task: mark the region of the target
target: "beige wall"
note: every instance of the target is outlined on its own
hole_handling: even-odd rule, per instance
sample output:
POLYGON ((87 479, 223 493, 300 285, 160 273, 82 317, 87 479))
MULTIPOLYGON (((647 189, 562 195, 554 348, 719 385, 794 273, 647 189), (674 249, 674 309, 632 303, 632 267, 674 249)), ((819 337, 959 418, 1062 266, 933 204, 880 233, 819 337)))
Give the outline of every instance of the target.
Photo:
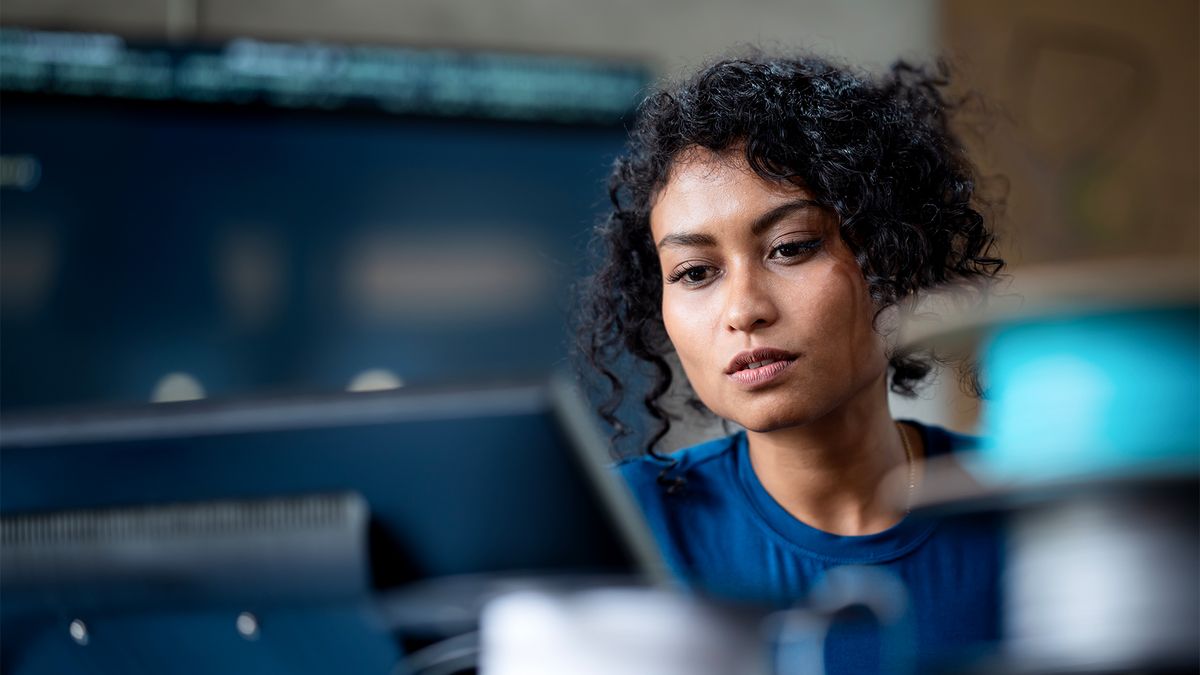
POLYGON ((982 133, 970 137, 973 153, 987 175, 1000 176, 1009 184, 1005 251, 1019 265, 1067 260, 1150 255, 1196 258, 1200 251, 1200 4, 1193 0, 1155 0, 1144 2, 1113 0, 1018 0, 1002 2, 960 0, 943 4, 942 34, 944 43, 963 69, 964 82, 987 95, 993 109, 982 133))
POLYGON ((738 0, 405 0, 6 0, 0 4, 0 22, 11 25, 110 31, 133 37, 218 40, 234 36, 511 49, 523 51, 575 53, 645 58, 667 73, 721 52, 741 42, 805 46, 865 64, 887 64, 899 55, 918 57, 928 55, 936 37, 936 0, 738 0))

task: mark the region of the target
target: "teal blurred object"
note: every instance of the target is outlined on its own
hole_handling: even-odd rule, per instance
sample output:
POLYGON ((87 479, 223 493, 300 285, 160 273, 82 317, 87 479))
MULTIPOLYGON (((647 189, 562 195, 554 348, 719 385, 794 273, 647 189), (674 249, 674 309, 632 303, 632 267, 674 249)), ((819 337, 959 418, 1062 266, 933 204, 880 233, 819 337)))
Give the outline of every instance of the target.
POLYGON ((1194 302, 1170 307, 1110 309, 1072 315, 1025 319, 994 327, 982 356, 989 398, 983 417, 985 443, 978 458, 985 477, 1003 482, 1032 483, 1051 480, 1200 471, 1200 312, 1194 302))

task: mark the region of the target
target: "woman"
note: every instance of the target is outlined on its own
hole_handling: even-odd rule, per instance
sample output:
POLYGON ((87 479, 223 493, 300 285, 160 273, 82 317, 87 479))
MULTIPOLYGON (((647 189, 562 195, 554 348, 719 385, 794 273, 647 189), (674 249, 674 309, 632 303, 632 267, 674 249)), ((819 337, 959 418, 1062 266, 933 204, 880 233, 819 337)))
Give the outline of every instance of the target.
MULTIPOLYGON (((617 161, 611 180, 612 214, 597 230, 607 255, 590 284, 585 352, 614 387, 603 413, 612 423, 625 390, 612 365, 626 353, 653 366, 655 378, 645 406, 662 425, 644 456, 620 465, 676 574, 712 594, 788 605, 802 600, 836 567, 870 565, 903 582, 918 653, 927 660, 957 654, 997 635, 998 540, 989 528, 905 518, 907 510, 877 497, 883 477, 898 470, 914 489, 923 458, 951 452, 971 440, 934 427, 891 419, 887 390, 910 394, 931 369, 929 358, 896 352, 887 340, 897 312, 929 288, 954 283, 983 286, 1004 266, 992 253, 993 234, 977 209, 972 167, 949 126, 943 78, 900 63, 881 78, 864 75, 819 59, 754 58, 718 62, 676 86, 654 93, 642 104, 626 155, 617 161), (670 423, 660 404, 672 381, 669 354, 674 353, 702 406, 746 430, 666 456, 654 450, 670 423)), ((871 632, 836 629, 827 643, 828 672, 864 673, 879 670, 879 649, 871 632)))

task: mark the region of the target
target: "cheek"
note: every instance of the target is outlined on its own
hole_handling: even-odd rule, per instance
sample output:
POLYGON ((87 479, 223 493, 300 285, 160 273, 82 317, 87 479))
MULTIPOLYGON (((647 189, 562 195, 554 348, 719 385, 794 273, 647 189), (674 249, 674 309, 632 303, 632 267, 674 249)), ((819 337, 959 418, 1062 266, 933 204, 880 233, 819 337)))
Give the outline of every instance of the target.
POLYGON ((840 260, 829 266, 818 288, 814 288, 808 296, 812 304, 808 317, 817 340, 830 348, 828 352, 834 368, 848 376, 867 370, 874 371, 886 363, 884 340, 874 329, 875 306, 869 295, 865 279, 855 262, 840 260))
POLYGON ((689 378, 694 380, 699 371, 699 364, 711 354, 712 348, 711 322, 703 298, 698 294, 681 298, 664 288, 662 307, 663 322, 668 336, 689 378))

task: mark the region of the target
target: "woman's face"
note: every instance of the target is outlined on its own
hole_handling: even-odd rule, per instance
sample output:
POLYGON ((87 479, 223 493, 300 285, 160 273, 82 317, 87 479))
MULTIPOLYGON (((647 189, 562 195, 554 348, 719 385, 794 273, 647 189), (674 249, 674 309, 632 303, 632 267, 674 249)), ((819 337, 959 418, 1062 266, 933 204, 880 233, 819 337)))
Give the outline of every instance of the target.
POLYGON ((811 193, 799 186, 768 181, 754 174, 739 152, 716 153, 697 149, 681 157, 650 211, 650 226, 663 271, 662 313, 666 329, 696 394, 712 411, 753 431, 770 431, 815 421, 856 401, 885 396, 886 357, 884 340, 872 327, 876 309, 859 266, 839 234, 837 216, 813 203, 811 193))

